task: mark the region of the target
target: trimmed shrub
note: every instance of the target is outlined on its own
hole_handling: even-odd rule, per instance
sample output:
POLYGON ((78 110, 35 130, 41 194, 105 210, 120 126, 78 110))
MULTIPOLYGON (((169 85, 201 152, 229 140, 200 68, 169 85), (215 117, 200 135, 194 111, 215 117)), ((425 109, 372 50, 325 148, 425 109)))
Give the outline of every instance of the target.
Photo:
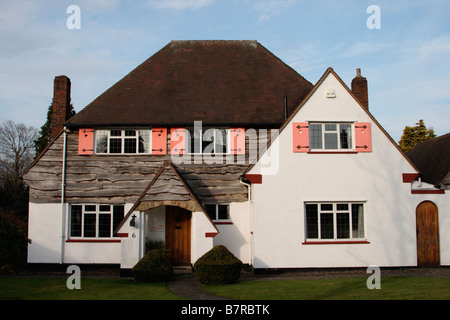
POLYGON ((242 262, 238 259, 223 245, 218 245, 203 255, 194 265, 194 269, 197 279, 203 284, 229 284, 236 283, 239 277, 242 266, 242 262))
POLYGON ((147 254, 132 268, 132 272, 133 276, 137 282, 158 282, 169 281, 172 277, 174 273, 172 266, 167 255, 166 250, 162 249, 155 249, 147 252, 147 254))

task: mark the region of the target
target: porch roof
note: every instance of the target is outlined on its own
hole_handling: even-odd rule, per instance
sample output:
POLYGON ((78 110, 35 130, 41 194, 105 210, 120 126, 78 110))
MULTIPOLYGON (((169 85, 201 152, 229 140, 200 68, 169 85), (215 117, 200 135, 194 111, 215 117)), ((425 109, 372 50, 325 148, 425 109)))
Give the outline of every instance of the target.
POLYGON ((219 232, 212 221, 198 198, 174 166, 172 162, 166 161, 144 191, 125 216, 114 232, 116 234, 134 211, 144 211, 161 206, 174 206, 183 208, 192 212, 203 212, 217 232, 218 234, 219 232))

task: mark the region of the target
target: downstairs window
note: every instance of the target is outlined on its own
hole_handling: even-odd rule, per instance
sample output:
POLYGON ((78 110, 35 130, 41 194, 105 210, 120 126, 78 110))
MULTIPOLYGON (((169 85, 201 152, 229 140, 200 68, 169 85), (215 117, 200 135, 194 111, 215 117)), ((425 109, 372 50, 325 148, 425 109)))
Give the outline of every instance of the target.
POLYGON ((330 241, 349 240, 361 240, 365 238, 364 227, 364 203, 340 203, 305 203, 306 240, 326 240, 330 241))
POLYGON ((113 237, 113 233, 124 217, 124 205, 71 205, 70 214, 70 237, 75 238, 109 238, 113 237))

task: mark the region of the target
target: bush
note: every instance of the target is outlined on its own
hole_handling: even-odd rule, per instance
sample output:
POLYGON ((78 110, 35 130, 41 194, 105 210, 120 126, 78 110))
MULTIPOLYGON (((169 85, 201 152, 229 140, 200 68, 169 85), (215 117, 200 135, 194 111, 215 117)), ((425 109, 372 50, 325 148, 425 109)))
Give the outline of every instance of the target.
POLYGON ((174 273, 172 266, 167 255, 167 251, 163 249, 155 249, 149 251, 132 269, 133 276, 137 282, 158 282, 169 281, 172 277, 174 273))
POLYGON ((0 213, 0 265, 8 264, 13 265, 21 265, 26 263, 27 252, 27 248, 29 241, 24 233, 18 229, 10 225, 0 213))
POLYGON ((197 279, 203 284, 229 284, 236 283, 239 277, 242 266, 242 262, 238 259, 223 245, 220 245, 215 247, 201 257, 194 265, 194 269, 197 279))

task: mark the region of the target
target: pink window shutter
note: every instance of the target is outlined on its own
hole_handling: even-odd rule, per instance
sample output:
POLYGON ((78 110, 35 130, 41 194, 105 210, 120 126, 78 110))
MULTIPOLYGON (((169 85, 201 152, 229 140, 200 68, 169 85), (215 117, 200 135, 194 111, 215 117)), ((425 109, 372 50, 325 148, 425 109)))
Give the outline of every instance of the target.
POLYGON ((293 152, 296 153, 304 153, 309 151, 309 127, 307 122, 304 122, 300 123, 293 123, 293 152))
POLYGON ((355 147, 357 152, 372 152, 371 130, 371 123, 355 123, 355 147))
POLYGON ((167 128, 153 128, 152 131, 152 154, 155 155, 166 155, 167 153, 167 128))
POLYGON ((185 138, 186 140, 186 129, 184 128, 172 128, 171 131, 171 154, 180 155, 184 154, 185 153, 186 143, 185 138))
POLYGON ((93 155, 94 153, 94 129, 90 128, 80 128, 79 131, 79 141, 78 154, 81 155, 93 155))
POLYGON ((245 129, 243 128, 231 128, 230 131, 230 153, 233 154, 239 155, 244 154, 246 153, 245 140, 245 129))

